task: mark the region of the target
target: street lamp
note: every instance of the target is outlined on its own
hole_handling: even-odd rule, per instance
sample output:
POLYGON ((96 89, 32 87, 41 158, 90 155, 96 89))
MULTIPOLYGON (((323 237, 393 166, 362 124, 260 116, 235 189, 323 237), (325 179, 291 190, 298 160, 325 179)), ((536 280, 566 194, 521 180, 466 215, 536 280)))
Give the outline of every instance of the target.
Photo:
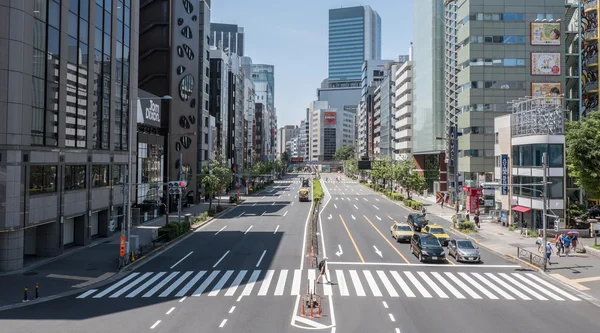
MULTIPOLYGON (((133 140, 133 126, 136 113, 134 111, 134 102, 137 108, 137 100, 149 100, 156 99, 153 97, 139 97, 136 99, 130 99, 129 112, 128 151, 128 161, 126 173, 127 177, 127 190, 124 194, 124 203, 126 215, 125 218, 127 223, 126 230, 126 253, 129 254, 130 252, 130 234, 132 221, 131 220, 131 207, 130 198, 132 190, 132 181, 131 177, 132 163, 133 154, 132 156, 133 140)), ((169 94, 157 99, 164 100, 171 100, 172 98, 169 94)), ((122 232, 123 235, 123 229, 122 232)))

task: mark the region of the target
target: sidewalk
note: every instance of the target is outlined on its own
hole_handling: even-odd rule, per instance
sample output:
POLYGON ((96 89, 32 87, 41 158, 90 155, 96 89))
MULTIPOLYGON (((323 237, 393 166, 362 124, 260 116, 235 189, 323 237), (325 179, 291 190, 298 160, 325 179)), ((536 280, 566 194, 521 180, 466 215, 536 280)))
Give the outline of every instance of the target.
MULTIPOLYGON (((0 274, 0 307, 21 302, 24 298, 24 288, 28 287, 28 300, 35 299, 35 285, 39 284, 39 298, 65 293, 98 283, 110 278, 118 272, 118 259, 120 243, 120 232, 109 237, 94 239, 90 245, 68 249, 61 255, 56 257, 44 258, 28 262, 26 267, 20 270, 0 274)), ((139 236, 139 245, 149 244, 152 240, 152 231, 164 225, 166 221, 167 216, 160 216, 132 229, 131 234, 139 236)), ((182 210, 182 219, 185 214, 199 214, 208 210, 208 203, 201 203, 182 210)), ((170 220, 177 220, 177 215, 170 214, 170 220)), ((221 201, 222 205, 229 206, 228 197, 225 202, 221 201)), ((212 206, 217 206, 215 201, 212 206)))
MULTIPOLYGON (((550 260, 551 264, 547 266, 546 274, 581 291, 587 292, 600 300, 600 257, 591 254, 591 250, 584 253, 576 253, 572 250, 568 257, 556 255, 556 250, 553 245, 553 253, 550 260)), ((521 248, 543 257, 543 253, 538 253, 538 247, 535 243, 536 237, 526 237, 520 234, 520 229, 512 231, 486 216, 481 221, 479 231, 465 236, 472 239, 480 245, 501 255, 517 257, 517 248, 521 248)), ((434 197, 429 198, 414 195, 413 199, 424 204, 428 214, 439 216, 452 223, 452 217, 455 213, 454 207, 447 207, 441 208, 440 204, 436 203, 434 197)), ((593 239, 581 239, 584 245, 593 244, 593 239)))

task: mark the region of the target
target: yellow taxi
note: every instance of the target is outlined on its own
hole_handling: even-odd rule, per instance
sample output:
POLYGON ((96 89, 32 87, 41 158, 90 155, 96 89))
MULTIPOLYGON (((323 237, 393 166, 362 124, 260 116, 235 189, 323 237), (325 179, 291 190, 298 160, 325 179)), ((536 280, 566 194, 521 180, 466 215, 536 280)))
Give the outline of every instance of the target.
POLYGON ((405 223, 401 223, 395 222, 390 228, 391 233, 393 238, 398 242, 404 241, 409 242, 413 234, 413 231, 409 224, 405 223))
POLYGON ((441 226, 434 224, 432 225, 427 225, 423 228, 423 232, 428 233, 434 236, 439 240, 443 247, 444 246, 448 246, 448 243, 450 239, 450 237, 441 226))

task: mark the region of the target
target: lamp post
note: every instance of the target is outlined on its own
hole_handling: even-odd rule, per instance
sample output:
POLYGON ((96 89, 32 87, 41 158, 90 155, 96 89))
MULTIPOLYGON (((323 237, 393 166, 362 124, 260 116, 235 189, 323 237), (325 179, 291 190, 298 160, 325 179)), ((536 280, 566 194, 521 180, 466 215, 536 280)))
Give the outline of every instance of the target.
MULTIPOLYGON (((128 143, 128 160, 126 173, 127 177, 126 190, 124 194, 124 207, 126 207, 125 211, 126 231, 126 254, 130 254, 130 243, 131 227, 132 223, 131 218, 131 207, 130 198, 132 190, 132 181, 131 177, 132 173, 132 165, 133 153, 132 155, 134 129, 133 125, 136 114, 134 111, 134 102, 137 108, 137 100, 151 100, 155 98, 149 97, 139 97, 136 99, 131 99, 129 109, 129 120, 128 143)), ((157 98, 161 100, 171 100, 172 96, 166 95, 161 98, 157 98)), ((121 233, 123 234, 123 229, 121 233)))

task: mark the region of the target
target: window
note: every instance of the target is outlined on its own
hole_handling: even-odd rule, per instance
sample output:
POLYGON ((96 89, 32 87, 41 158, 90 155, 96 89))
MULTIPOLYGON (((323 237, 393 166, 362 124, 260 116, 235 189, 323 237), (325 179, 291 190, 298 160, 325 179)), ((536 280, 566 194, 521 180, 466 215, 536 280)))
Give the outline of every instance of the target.
POLYGON ((563 197, 563 186, 564 181, 562 177, 550 177, 548 181, 552 183, 550 184, 549 184, 547 189, 549 198, 551 199, 562 199, 563 197))
POLYGON ((563 165, 563 145, 561 144, 550 144, 549 147, 549 166, 552 167, 562 167, 563 165))
POLYGON ((543 161, 542 156, 543 158, 543 153, 546 153, 548 148, 546 144, 534 144, 536 145, 532 145, 532 150, 533 156, 532 154, 533 161, 532 166, 536 166, 538 167, 543 166, 543 161))
POLYGON ((108 165, 96 165, 92 166, 92 187, 94 188, 105 187, 109 185, 108 169, 108 165))
POLYGON ((86 165, 72 165, 70 166, 65 166, 65 180, 64 187, 65 191, 78 190, 86 188, 86 165))
POLYGON ((56 192, 57 168, 56 166, 30 166, 30 178, 29 193, 32 195, 46 193, 52 193, 56 192))
POLYGON ((125 171, 125 165, 113 165, 112 168, 112 184, 113 186, 118 185, 120 185, 124 183, 125 171))

